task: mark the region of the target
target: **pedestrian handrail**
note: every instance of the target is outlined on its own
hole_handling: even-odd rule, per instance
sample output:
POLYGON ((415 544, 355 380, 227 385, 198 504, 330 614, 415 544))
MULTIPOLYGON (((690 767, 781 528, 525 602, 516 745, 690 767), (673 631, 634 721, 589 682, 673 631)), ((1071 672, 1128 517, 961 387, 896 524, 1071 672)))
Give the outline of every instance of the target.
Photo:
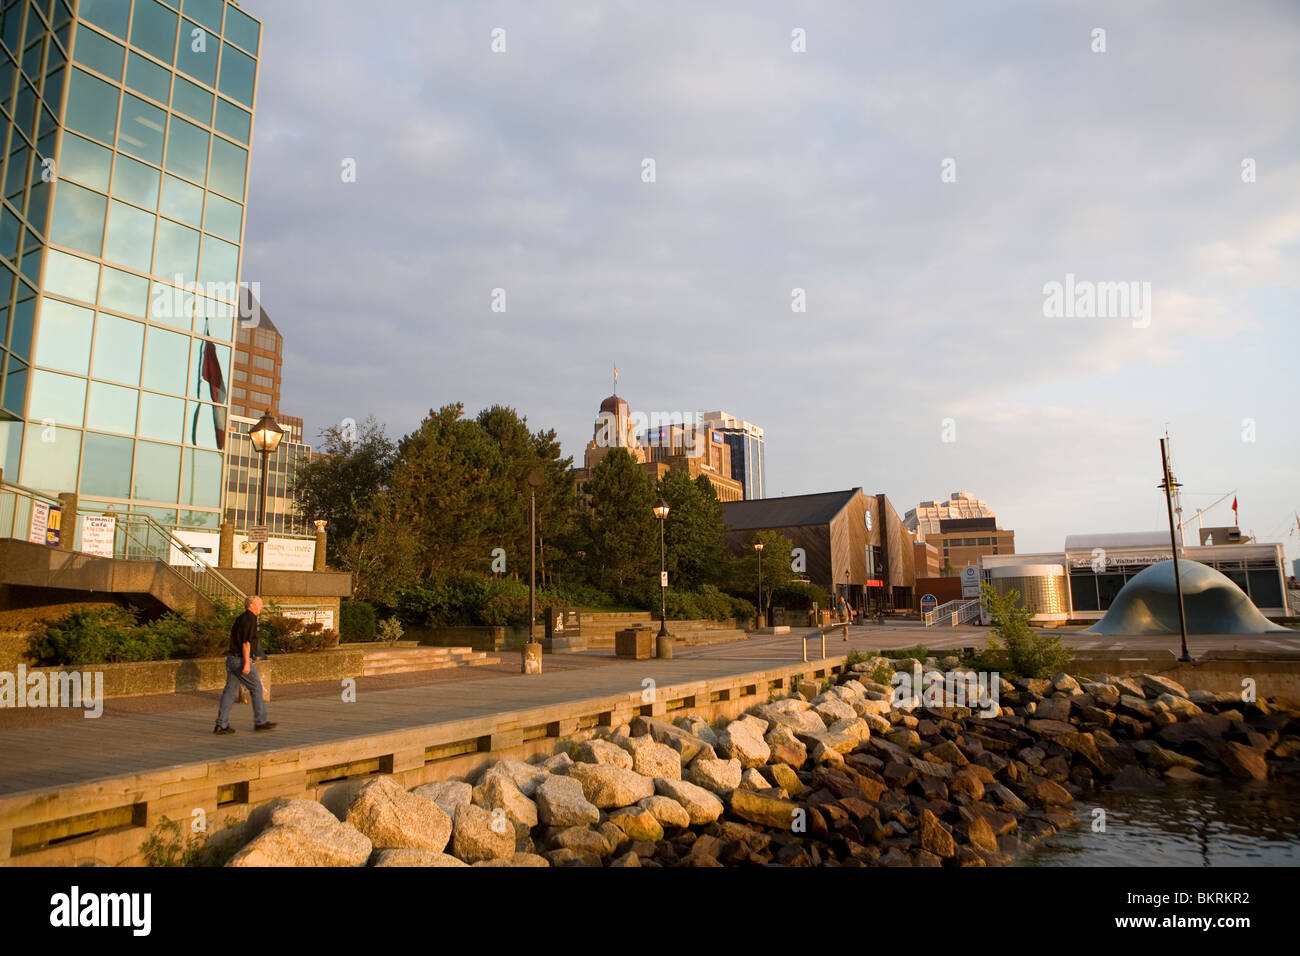
POLYGON ((845 642, 848 640, 848 630, 849 622, 846 620, 821 627, 809 632, 805 632, 802 636, 803 648, 803 661, 808 663, 808 639, 820 636, 821 642, 821 659, 826 659, 826 632, 837 629, 842 628, 845 642))
MULTIPOLYGON (((158 562, 173 576, 211 603, 225 603, 235 607, 241 606, 245 598, 244 593, 170 530, 148 515, 139 513, 123 513, 77 504, 77 514, 94 514, 114 517, 115 525, 112 557, 127 560, 143 560, 158 562)), ((38 502, 59 507, 59 498, 30 488, 5 481, 0 483, 0 534, 8 524, 9 537, 27 541, 28 534, 18 530, 29 528, 33 505, 38 502)), ((75 543, 76 527, 68 526, 60 530, 70 543, 75 543)))
POLYGON ((949 601, 931 611, 923 613, 923 622, 925 627, 931 627, 938 623, 954 626, 971 621, 978 615, 981 601, 977 598, 971 599, 967 598, 949 601))

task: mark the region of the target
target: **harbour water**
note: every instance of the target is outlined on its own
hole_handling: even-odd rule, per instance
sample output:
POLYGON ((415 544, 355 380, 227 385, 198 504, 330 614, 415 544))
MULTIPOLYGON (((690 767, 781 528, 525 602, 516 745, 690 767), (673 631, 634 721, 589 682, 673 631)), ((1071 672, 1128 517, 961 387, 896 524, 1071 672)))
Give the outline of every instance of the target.
POLYGON ((1250 785, 1234 781, 1201 785, 1168 785, 1156 792, 1143 794, 1111 792, 1081 795, 1074 807, 1081 822, 1019 854, 1016 866, 1300 866, 1300 781, 1278 780, 1250 785), (1105 810, 1105 831, 1093 830, 1094 808, 1105 810))

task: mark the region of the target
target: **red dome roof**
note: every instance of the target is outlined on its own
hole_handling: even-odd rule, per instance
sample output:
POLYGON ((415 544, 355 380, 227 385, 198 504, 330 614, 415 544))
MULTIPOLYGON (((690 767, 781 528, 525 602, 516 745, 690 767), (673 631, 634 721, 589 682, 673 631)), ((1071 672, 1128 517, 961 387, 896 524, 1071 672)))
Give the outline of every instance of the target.
POLYGON ((600 410, 603 413, 607 412, 616 415, 627 415, 629 411, 629 405, 625 400, 613 394, 601 403, 600 410))

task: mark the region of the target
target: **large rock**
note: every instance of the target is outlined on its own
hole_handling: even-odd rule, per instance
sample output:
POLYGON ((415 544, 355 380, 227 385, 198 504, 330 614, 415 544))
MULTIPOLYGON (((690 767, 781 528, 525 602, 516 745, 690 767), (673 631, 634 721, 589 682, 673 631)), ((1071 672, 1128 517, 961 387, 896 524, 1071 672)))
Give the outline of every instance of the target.
POLYGON ((1169 678, 1152 674, 1143 674, 1141 678, 1142 688, 1157 697, 1162 694, 1170 694, 1184 699, 1188 698, 1188 692, 1183 685, 1169 678))
POLYGON ((856 717, 858 712, 848 703, 835 696, 827 696, 819 702, 815 702, 812 709, 815 714, 821 718, 824 723, 828 725, 837 720, 856 717))
POLYGON ((550 839, 555 848, 591 853, 599 857, 606 857, 614 852, 617 843, 601 832, 587 827, 578 826, 566 828, 550 839))
POLYGON ((500 808, 504 810, 508 819, 525 830, 535 827, 539 821, 536 803, 527 797, 504 775, 489 775, 485 783, 475 788, 473 803, 490 811, 500 808))
POLYGON ((690 782, 718 794, 726 794, 740 785, 742 770, 741 762, 735 758, 727 760, 700 757, 691 763, 685 779, 690 782))
POLYGON ((861 739, 851 734, 845 733, 833 733, 829 731, 819 733, 803 733, 798 736, 800 740, 815 751, 818 746, 842 755, 851 752, 860 745, 861 739))
POLYGON ((778 705, 786 701, 780 701, 773 704, 755 707, 753 712, 769 724, 769 732, 777 726, 784 726, 795 732, 818 732, 825 729, 826 723, 808 707, 807 702, 797 701, 791 702, 804 704, 804 709, 779 709, 778 705))
POLYGON ((409 792, 415 795, 433 802, 452 820, 458 806, 472 802, 473 787, 469 784, 461 781, 448 781, 446 782, 433 782, 416 787, 409 792))
POLYGON ((226 865, 234 867, 274 866, 306 867, 364 866, 371 854, 372 842, 353 825, 340 821, 319 803, 307 800, 281 800, 268 814, 269 826, 235 854, 226 865))
POLYGON ((1187 698, 1168 693, 1162 693, 1156 699, 1157 705, 1162 704, 1179 719, 1186 719, 1202 713, 1201 708, 1187 698))
POLYGON ((588 801, 601 809, 630 806, 645 797, 653 795, 655 791, 653 780, 629 770, 610 765, 587 764, 578 762, 570 768, 569 777, 579 782, 588 801))
POLYGON ((609 821, 621 830, 634 841, 647 841, 653 843, 663 839, 664 833, 663 827, 653 812, 645 807, 633 806, 615 810, 609 816, 609 821))
POLYGON ((717 736, 706 720, 695 714, 689 714, 678 718, 673 722, 681 729, 716 748, 717 744, 717 736))
MULTIPOLYGON (((713 792, 691 782, 668 778, 658 778, 654 782, 656 792, 677 802, 687 812, 691 826, 704 825, 716 821, 724 812, 724 805, 713 792)), ((737 766, 737 777, 740 770, 737 766)))
POLYGON ((654 718, 639 716, 633 719, 631 728, 634 735, 639 736, 647 734, 657 742, 668 746, 680 753, 682 765, 687 765, 704 751, 709 758, 716 756, 712 746, 705 741, 667 722, 654 718))
POLYGON ((956 845, 953 836, 942 824, 934 813, 928 809, 923 809, 920 815, 920 842, 923 849, 941 858, 948 858, 956 855, 956 845))
POLYGON ((633 769, 633 756, 622 747, 608 741, 597 739, 583 741, 579 746, 577 752, 577 761, 597 765, 608 765, 629 770, 633 769))
POLYGON ((637 806, 651 812, 662 827, 669 828, 685 828, 690 826, 692 822, 690 815, 682 804, 668 796, 656 795, 639 800, 637 806))
POLYGON ((871 727, 868 722, 858 717, 843 719, 836 721, 827 728, 828 733, 834 735, 849 735, 861 743, 871 738, 871 727))
POLYGON ((570 776, 551 776, 540 785, 535 793, 539 822, 552 826, 566 827, 591 825, 599 822, 600 810, 586 798, 582 784, 570 776))
POLYGON ((739 759, 742 768, 751 768, 766 765, 771 755, 771 751, 763 736, 767 726, 766 722, 758 718, 747 717, 730 722, 718 737, 718 753, 725 759, 739 759))
POLYGON ((359 790, 347 814, 346 821, 354 826, 369 839, 375 849, 411 848, 442 852, 446 847, 452 831, 452 819, 432 801, 408 792, 393 777, 385 775, 369 780, 359 790))
POLYGON ((531 798, 540 784, 551 774, 543 767, 509 759, 496 761, 478 782, 481 785, 487 782, 488 777, 492 775, 504 775, 526 796, 531 798))
POLYGON ((798 809, 798 805, 792 802, 762 795, 748 790, 738 789, 732 791, 729 803, 729 809, 732 814, 752 823, 764 826, 789 830, 795 820, 795 813, 798 809))
POLYGON ((1238 742, 1228 741, 1224 745, 1218 757, 1234 775, 1242 779, 1257 780, 1266 780, 1268 775, 1267 765, 1263 753, 1238 742))
POLYGON ((1067 721, 1070 712, 1071 704, 1069 698, 1060 698, 1055 697, 1045 699, 1037 703, 1034 715, 1037 719, 1052 721, 1067 721))
POLYGON ((453 828, 452 839, 452 849, 455 856, 469 863, 493 859, 510 859, 515 852, 516 836, 515 829, 504 815, 496 815, 474 804, 458 806, 453 828))
POLYGON ((667 745, 657 742, 648 734, 637 737, 621 738, 619 744, 631 757, 630 769, 643 776, 651 778, 661 777, 680 778, 682 773, 682 758, 678 751, 667 745))
POLYGON ((764 739, 770 750, 770 760, 776 763, 784 764, 797 769, 803 765, 807 758, 807 748, 797 737, 794 730, 788 726, 778 725, 767 733, 764 739))
POLYGON ((451 855, 424 849, 404 848, 382 850, 375 854, 372 866, 377 867, 469 867, 467 863, 451 855))

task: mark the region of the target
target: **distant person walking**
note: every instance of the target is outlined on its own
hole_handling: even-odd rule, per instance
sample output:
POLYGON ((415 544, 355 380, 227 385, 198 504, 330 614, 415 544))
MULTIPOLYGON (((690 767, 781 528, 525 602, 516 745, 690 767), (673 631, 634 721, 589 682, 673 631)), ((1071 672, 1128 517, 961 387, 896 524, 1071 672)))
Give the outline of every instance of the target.
POLYGON ((839 599, 838 609, 840 620, 845 621, 849 621, 849 612, 847 602, 842 594, 839 599))
POLYGON ((215 734, 232 734, 236 732, 229 724, 229 716, 241 686, 249 690, 254 716, 254 729, 260 731, 273 729, 277 724, 269 721, 259 674, 252 662, 255 657, 264 657, 261 651, 258 630, 258 616, 263 607, 262 599, 254 594, 245 599, 245 610, 232 624, 230 642, 225 660, 227 676, 214 729, 215 734))

